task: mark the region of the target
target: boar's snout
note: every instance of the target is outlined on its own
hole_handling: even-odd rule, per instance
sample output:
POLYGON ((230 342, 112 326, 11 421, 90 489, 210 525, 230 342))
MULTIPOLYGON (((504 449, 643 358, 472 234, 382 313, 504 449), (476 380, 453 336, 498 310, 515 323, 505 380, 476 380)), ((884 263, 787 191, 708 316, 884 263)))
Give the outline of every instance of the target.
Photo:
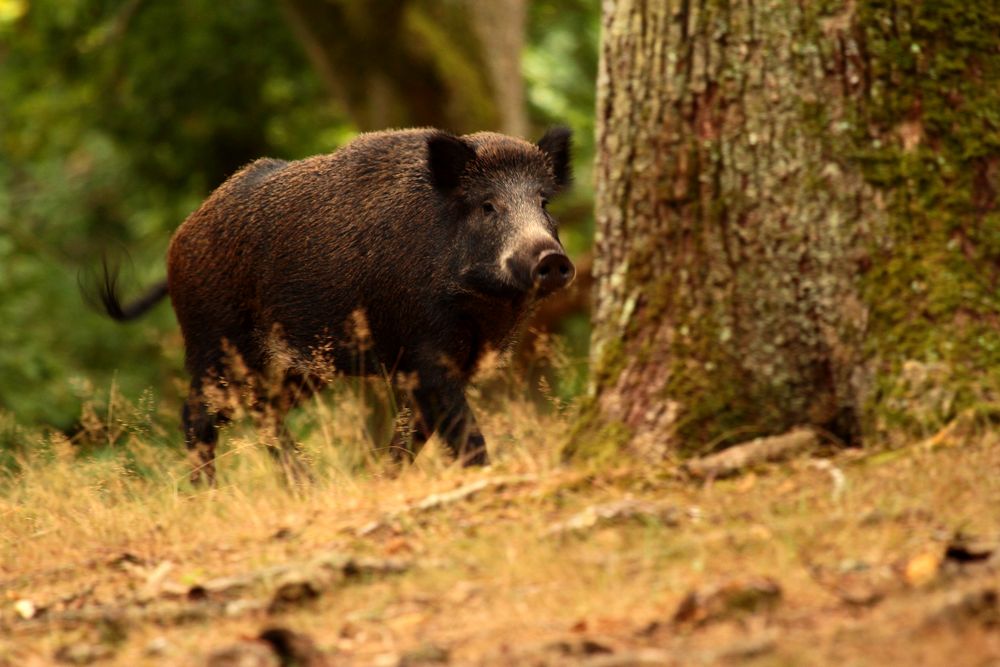
POLYGON ((532 283, 537 289, 539 296, 544 296, 568 286, 575 277, 575 267, 567 256, 558 250, 544 250, 540 255, 537 262, 532 270, 532 283))

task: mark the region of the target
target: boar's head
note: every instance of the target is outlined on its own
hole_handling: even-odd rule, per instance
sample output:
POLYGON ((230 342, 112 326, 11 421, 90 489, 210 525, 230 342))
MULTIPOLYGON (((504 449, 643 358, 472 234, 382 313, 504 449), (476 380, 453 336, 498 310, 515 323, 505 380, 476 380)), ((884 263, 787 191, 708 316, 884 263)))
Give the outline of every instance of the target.
POLYGON ((488 296, 541 298, 569 285, 575 276, 575 268, 565 253, 558 236, 557 223, 547 210, 548 201, 567 186, 570 180, 570 131, 565 128, 552 128, 536 144, 499 134, 485 132, 458 137, 442 132, 428 137, 428 163, 433 184, 447 199, 452 210, 454 249, 458 273, 463 287, 488 296))

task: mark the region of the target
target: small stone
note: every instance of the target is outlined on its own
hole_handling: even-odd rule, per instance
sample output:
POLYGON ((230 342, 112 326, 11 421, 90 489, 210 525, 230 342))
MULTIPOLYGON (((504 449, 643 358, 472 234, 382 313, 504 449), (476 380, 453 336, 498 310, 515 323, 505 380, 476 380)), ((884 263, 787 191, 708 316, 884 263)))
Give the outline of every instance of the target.
POLYGON ((281 661, 268 644, 258 641, 242 641, 211 653, 206 660, 206 667, 281 667, 281 661))
POLYGON ((235 617, 245 615, 245 614, 258 611, 267 606, 267 600, 249 599, 238 599, 226 603, 223 609, 224 616, 235 617))
POLYGON ((373 661, 373 667, 399 667, 401 660, 399 655, 392 653, 387 653, 385 654, 381 654, 375 657, 373 661))
POLYGON ((671 527, 679 525, 681 513, 676 507, 628 499, 590 506, 566 520, 550 526, 546 532, 547 535, 560 535, 577 532, 582 532, 597 527, 632 520, 654 520, 671 527))
POLYGON ((320 591, 314 582, 303 576, 293 576, 287 578, 279 585, 272 598, 268 611, 272 613, 276 613, 311 602, 319 597, 320 591))
POLYGON ((149 641, 144 648, 144 655, 151 657, 160 657, 164 656, 170 652, 172 648, 172 645, 166 637, 160 636, 149 641))
POLYGON ((55 660, 68 664, 77 665, 86 665, 94 662, 112 657, 113 653, 112 649, 106 645, 83 642, 77 642, 61 646, 56 652, 54 656, 55 660))
POLYGON ((16 613, 24 620, 29 620, 37 615, 37 609, 35 605, 31 600, 25 599, 19 599, 13 605, 16 613))
POLYGON ((422 645, 415 649, 404 653, 400 658, 398 662, 399 667, 416 667, 424 665, 443 664, 447 664, 450 660, 450 652, 446 649, 436 644, 428 643, 422 645))
POLYGON ((716 657, 723 660, 730 661, 744 661, 765 655, 773 651, 777 644, 776 639, 773 635, 765 634, 760 636, 739 640, 721 649, 718 653, 716 657))
POLYGON ((867 582, 850 579, 845 579, 838 586, 836 591, 840 600, 849 606, 862 608, 874 606, 883 600, 886 593, 867 582))

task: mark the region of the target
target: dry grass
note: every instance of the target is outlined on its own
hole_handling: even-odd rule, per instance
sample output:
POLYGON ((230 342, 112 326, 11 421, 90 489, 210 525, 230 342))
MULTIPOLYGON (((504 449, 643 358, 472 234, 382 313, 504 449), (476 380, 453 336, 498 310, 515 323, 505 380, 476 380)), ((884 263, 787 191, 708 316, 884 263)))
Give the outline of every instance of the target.
MULTIPOLYGON (((0 493, 0 665, 49 664, 75 647, 100 664, 201 664, 211 652, 278 625, 312 637, 331 664, 413 665, 444 658, 454 664, 866 664, 996 664, 1000 657, 997 616, 948 606, 950 595, 1000 589, 1000 546, 980 562, 961 563, 943 554, 958 532, 985 540, 987 555, 1000 537, 1000 451, 991 433, 882 453, 844 452, 823 462, 803 459, 710 484, 688 482, 674 471, 626 463, 615 469, 589 470, 560 466, 557 454, 569 420, 514 399, 478 410, 496 461, 490 470, 456 470, 433 449, 397 475, 369 454, 362 406, 346 392, 314 402, 296 426, 319 478, 307 488, 287 489, 246 426, 227 430, 216 491, 190 489, 182 452, 157 444, 168 435, 126 429, 102 455, 78 457, 68 442, 53 442, 42 454, 24 454, 23 469, 0 493), (321 583, 318 598, 271 612, 254 605, 214 607, 201 618, 134 619, 127 610, 196 607, 184 594, 195 584, 333 553, 402 560, 412 567, 398 576, 370 575, 321 583), (764 577, 781 587, 780 602, 767 606, 711 602, 711 587, 740 588, 764 577), (416 506, 429 495, 483 480, 512 476, 517 480, 424 510, 416 506), (585 510, 617 503, 636 512, 553 533, 552 529, 585 510), (674 611, 690 591, 703 591, 700 623, 673 623, 674 611), (84 623, 72 619, 81 610, 100 611, 84 623)), ((263 576, 225 601, 269 601, 280 587, 280 578, 263 576)))

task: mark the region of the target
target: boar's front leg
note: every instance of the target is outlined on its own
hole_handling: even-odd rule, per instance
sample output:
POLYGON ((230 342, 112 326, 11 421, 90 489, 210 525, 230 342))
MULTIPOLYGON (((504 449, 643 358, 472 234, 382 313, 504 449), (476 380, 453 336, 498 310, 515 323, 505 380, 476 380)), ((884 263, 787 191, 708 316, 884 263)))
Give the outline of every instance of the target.
POLYGON ((474 415, 465 397, 464 385, 453 380, 449 381, 429 382, 426 377, 421 377, 419 386, 413 390, 413 399, 416 409, 413 437, 414 456, 434 431, 440 435, 456 459, 464 466, 483 466, 489 464, 484 438, 478 426, 474 415))
POLYGON ((280 466, 286 482, 290 485, 300 485, 313 480, 312 476, 302 450, 288 429, 284 418, 295 405, 313 393, 313 385, 308 378, 294 374, 290 374, 282 379, 259 377, 255 383, 255 399, 251 409, 254 422, 271 458, 280 466))
POLYGON ((411 463, 420 452, 430 436, 431 431, 423 422, 420 411, 416 409, 411 391, 404 391, 395 387, 394 394, 397 409, 397 413, 393 430, 393 435, 388 447, 390 457, 394 463, 411 463))
POLYGON ((182 417, 182 424, 188 456, 191 466, 190 480, 193 485, 201 485, 203 477, 209 487, 215 487, 215 450, 218 439, 218 426, 228 420, 227 416, 211 409, 202 390, 202 380, 197 378, 192 383, 188 398, 183 406, 182 417))

